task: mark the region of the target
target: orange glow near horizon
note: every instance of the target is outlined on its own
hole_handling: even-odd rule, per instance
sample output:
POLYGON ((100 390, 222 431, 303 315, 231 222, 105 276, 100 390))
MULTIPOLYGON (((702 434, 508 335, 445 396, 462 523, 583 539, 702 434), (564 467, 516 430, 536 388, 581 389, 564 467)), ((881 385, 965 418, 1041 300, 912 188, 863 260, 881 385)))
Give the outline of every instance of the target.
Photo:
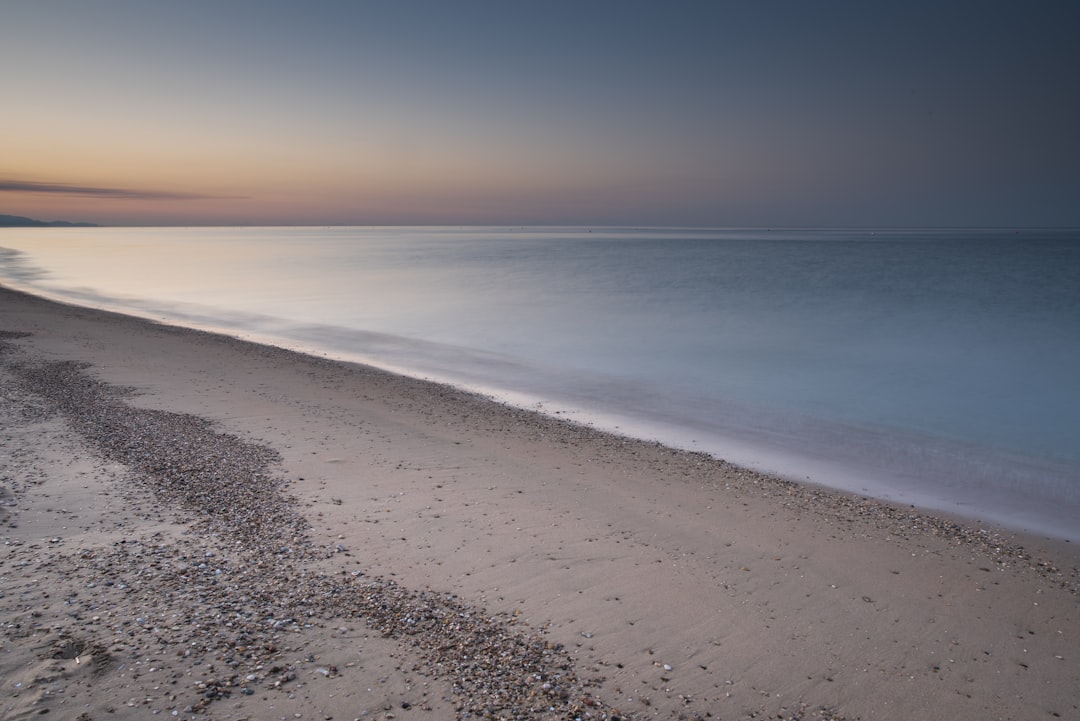
POLYGON ((951 19, 983 29, 960 38, 927 26, 922 13, 898 7, 847 11, 791 7, 785 13, 705 3, 677 11, 649 5, 611 9, 549 3, 484 12, 433 2, 421 14, 397 4, 327 3, 318 14, 294 7, 215 5, 212 19, 202 4, 55 3, 10 3, 0 11, 0 98, 0 213, 106 224, 527 224, 694 225, 1080 224, 1079 140, 1080 108, 1062 60, 1080 53, 1069 31, 1073 20, 1000 9, 951 19), (19 189, 30 182, 70 187, 66 192, 19 189))

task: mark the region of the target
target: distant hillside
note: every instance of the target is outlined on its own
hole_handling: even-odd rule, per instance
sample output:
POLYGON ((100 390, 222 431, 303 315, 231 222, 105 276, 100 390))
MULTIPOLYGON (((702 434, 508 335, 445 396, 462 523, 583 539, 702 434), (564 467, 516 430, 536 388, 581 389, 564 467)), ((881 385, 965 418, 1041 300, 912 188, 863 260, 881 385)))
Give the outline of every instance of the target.
POLYGON ((52 221, 44 221, 18 216, 0 214, 0 227, 97 227, 97 224, 84 222, 52 221))

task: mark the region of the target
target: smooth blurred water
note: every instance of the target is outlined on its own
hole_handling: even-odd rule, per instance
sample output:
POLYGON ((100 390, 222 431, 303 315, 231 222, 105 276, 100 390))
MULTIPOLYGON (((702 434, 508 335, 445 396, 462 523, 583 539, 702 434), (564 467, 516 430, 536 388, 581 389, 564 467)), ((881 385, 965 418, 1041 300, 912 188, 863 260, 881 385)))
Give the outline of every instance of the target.
POLYGON ((723 230, 515 228, 36 228, 0 230, 0 282, 42 295, 227 332, 462 385, 520 403, 820 483, 1072 537, 1080 532, 1080 237, 1076 230, 723 230))

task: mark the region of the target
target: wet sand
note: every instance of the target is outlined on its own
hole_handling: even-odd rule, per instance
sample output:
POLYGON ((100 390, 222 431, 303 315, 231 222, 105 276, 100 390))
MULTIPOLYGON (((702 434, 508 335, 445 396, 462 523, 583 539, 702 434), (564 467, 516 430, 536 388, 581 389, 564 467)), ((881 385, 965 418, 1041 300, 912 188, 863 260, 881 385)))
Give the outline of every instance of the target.
POLYGON ((0 718, 104 718, 325 719, 392 718, 658 718, 1034 719, 1080 716, 1080 556, 1074 543, 1030 536, 768 477, 705 456, 597 432, 498 404, 447 387, 226 338, 53 303, 0 289, 0 594, 4 633, 0 655, 0 718))

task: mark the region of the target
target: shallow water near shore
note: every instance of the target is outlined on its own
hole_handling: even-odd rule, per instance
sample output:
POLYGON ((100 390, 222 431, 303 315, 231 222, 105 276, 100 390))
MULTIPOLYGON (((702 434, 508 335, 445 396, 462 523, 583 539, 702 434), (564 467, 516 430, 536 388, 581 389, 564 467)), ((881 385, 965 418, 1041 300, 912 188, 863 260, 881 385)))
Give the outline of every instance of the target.
POLYGON ((712 230, 541 228, 37 228, 0 231, 0 282, 41 296, 214 330, 456 384, 520 404, 635 435, 706 451, 761 470, 1072 538, 1080 535, 1080 386, 1074 378, 1080 351, 1080 232, 1063 230, 712 230))

